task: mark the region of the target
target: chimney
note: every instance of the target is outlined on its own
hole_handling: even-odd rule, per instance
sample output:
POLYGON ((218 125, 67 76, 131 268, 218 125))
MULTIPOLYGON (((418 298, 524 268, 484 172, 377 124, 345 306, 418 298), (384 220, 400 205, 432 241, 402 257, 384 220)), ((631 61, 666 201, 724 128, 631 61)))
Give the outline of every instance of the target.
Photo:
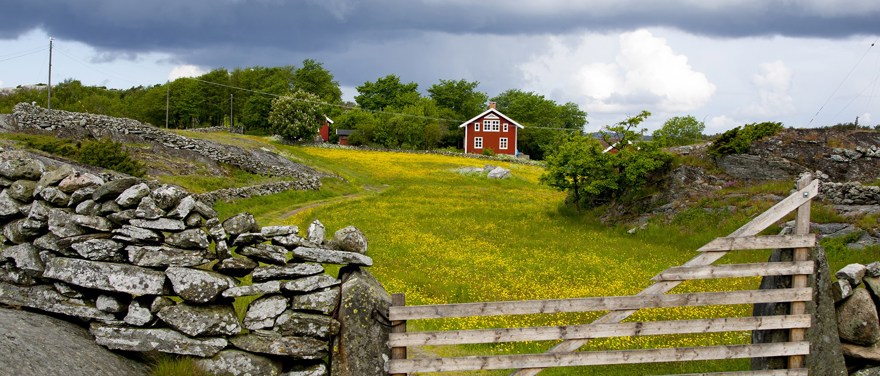
POLYGON ((496 109, 496 102, 489 102, 489 109, 496 109))

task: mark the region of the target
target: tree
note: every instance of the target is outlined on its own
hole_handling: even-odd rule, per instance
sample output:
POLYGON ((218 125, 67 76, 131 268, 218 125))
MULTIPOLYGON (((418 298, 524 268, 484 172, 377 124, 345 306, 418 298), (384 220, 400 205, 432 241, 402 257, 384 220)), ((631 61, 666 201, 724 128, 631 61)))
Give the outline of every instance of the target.
POLYGON ((322 63, 316 61, 312 59, 307 59, 303 61, 303 66, 294 72, 292 78, 292 88, 295 90, 300 90, 311 93, 315 95, 325 102, 334 104, 342 102, 342 93, 339 84, 328 70, 324 69, 322 63))
POLYGON ((526 128, 519 131, 518 146, 520 151, 528 155, 533 159, 542 159, 557 147, 562 140, 573 131, 581 131, 586 122, 586 112, 580 110, 575 103, 569 102, 561 106, 539 94, 513 89, 509 89, 490 100, 496 102, 496 107, 500 111, 514 119, 526 128))
POLYGON ((381 111, 393 106, 401 108, 408 104, 412 104, 412 99, 420 97, 417 91, 418 84, 412 82, 405 84, 401 83, 399 77, 393 74, 379 79, 375 82, 366 82, 357 88, 359 95, 355 96, 355 100, 361 108, 370 111, 381 111))
POLYGON ((313 94, 302 91, 297 91, 289 95, 273 99, 271 111, 268 118, 272 132, 289 141, 307 140, 316 135, 322 123, 323 111, 319 98, 313 94))
POLYGON ((652 134, 653 140, 658 146, 663 147, 680 146, 693 144, 702 140, 702 133, 705 128, 704 123, 689 115, 682 117, 674 117, 667 120, 661 128, 657 130, 652 134))
POLYGON ((547 165, 545 174, 541 178, 542 182, 559 190, 568 192, 569 202, 574 204, 578 210, 583 207, 593 207, 609 202, 635 196, 648 186, 653 178, 667 171, 671 161, 671 157, 652 144, 640 140, 644 130, 638 131, 633 130, 651 114, 645 110, 639 114, 606 128, 602 135, 607 141, 614 137, 621 140, 618 154, 605 153, 601 144, 595 138, 578 135, 573 135, 559 145, 546 159, 547 165))
POLYGON ((445 80, 441 79, 439 84, 434 84, 427 90, 431 97, 436 103, 439 108, 450 110, 449 114, 455 118, 453 119, 464 121, 484 111, 488 97, 486 93, 475 91, 480 82, 475 81, 471 82, 463 80, 445 80))

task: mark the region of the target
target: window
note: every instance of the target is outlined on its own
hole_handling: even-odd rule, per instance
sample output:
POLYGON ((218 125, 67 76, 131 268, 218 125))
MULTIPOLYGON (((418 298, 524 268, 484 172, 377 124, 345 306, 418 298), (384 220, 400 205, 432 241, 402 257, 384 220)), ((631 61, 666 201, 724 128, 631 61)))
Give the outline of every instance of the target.
POLYGON ((484 120, 484 131, 491 132, 498 132, 500 128, 500 121, 498 120, 484 120))
POLYGON ((508 132, 509 128, 509 127, 508 123, 504 123, 503 126, 503 132, 508 132))
POLYGON ((483 138, 481 137, 475 137, 474 140, 474 148, 477 149, 482 149, 483 147, 483 138))
POLYGON ((476 131, 480 131, 480 123, 478 122, 477 121, 474 125, 474 130, 476 131))
POLYGON ((501 150, 505 150, 508 149, 508 138, 504 137, 506 138, 500 138, 499 143, 499 147, 501 150))

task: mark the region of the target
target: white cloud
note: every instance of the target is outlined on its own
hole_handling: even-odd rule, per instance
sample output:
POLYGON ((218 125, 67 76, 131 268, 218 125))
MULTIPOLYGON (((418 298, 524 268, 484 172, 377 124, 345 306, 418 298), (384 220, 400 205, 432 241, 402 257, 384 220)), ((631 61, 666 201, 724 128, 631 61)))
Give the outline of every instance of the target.
POLYGON ((771 62, 759 64, 760 72, 752 76, 752 82, 756 87, 758 91, 758 102, 747 105, 742 112, 750 116, 775 116, 788 114, 793 112, 795 108, 792 96, 790 95, 791 81, 793 75, 791 69, 782 61, 779 60, 771 62))
MULTIPOLYGON (((874 125, 870 122, 872 122, 872 116, 870 112, 866 112, 859 116, 859 124, 862 125, 874 125)), ((2 87, 2 82, 0 82, 0 87, 2 87)))
POLYGON ((168 75, 168 80, 172 81, 178 78, 185 77, 197 77, 209 72, 209 70, 200 67, 195 65, 180 65, 173 67, 168 75))
POLYGON ((743 122, 733 119, 725 115, 721 115, 719 116, 715 116, 711 118, 705 123, 706 127, 704 131, 705 134, 717 134, 743 124, 743 122))
POLYGON ((706 104, 715 92, 716 88, 703 73, 695 71, 684 55, 676 54, 663 38, 656 37, 646 29, 619 34, 616 46, 600 46, 610 36, 585 35, 567 44, 561 38, 551 38, 549 50, 545 54, 537 56, 518 66, 529 88, 556 97, 573 98, 589 112, 635 112, 645 109, 652 111, 673 112, 696 110, 706 104), (611 63, 611 57, 596 57, 603 51, 612 50, 616 47, 617 51, 611 63))

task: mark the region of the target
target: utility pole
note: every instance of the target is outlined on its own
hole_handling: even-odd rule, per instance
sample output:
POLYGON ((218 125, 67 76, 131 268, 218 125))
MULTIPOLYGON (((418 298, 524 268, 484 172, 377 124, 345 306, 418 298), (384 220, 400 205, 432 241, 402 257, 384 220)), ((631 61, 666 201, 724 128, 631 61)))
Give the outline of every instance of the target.
POLYGON ((170 90, 170 86, 166 81, 166 107, 165 122, 165 126, 166 130, 168 128, 169 116, 169 104, 170 90))
POLYGON ((233 98, 234 94, 230 93, 230 129, 229 127, 230 132, 234 129, 233 104, 233 98))
POLYGON ((52 77, 52 62, 53 38, 50 37, 49 44, 49 59, 48 82, 48 88, 47 109, 51 109, 51 99, 52 77))

